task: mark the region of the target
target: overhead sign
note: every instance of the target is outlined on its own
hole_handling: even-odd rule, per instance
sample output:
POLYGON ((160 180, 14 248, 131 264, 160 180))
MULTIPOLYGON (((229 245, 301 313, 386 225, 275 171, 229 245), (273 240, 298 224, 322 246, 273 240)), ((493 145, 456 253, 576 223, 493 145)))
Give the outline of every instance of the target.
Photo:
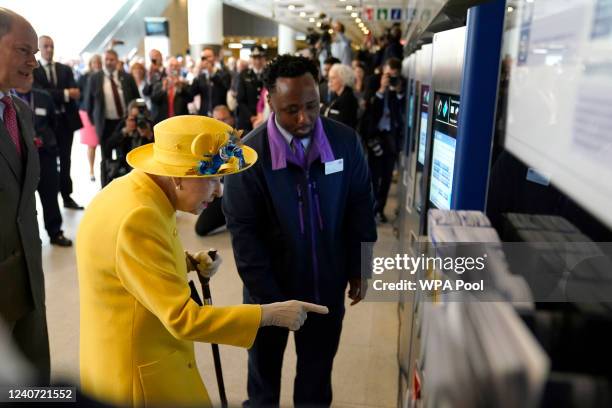
POLYGON ((376 13, 378 22, 379 21, 387 21, 389 16, 388 9, 386 8, 378 8, 376 13))
POLYGON ((365 21, 401 21, 405 19, 408 20, 413 19, 416 11, 414 8, 410 8, 404 9, 405 8, 369 7, 364 7, 362 14, 362 19, 365 21))
POLYGON ((397 21, 402 19, 402 9, 400 8, 392 8, 390 18, 391 16, 391 20, 397 21))

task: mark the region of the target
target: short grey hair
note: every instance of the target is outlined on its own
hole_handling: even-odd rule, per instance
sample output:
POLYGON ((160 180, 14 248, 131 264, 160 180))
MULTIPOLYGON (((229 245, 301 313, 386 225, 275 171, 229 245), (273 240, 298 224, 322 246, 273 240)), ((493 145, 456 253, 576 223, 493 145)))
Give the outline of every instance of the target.
POLYGON ((329 75, 333 72, 338 75, 344 86, 353 87, 355 82, 355 77, 353 71, 349 66, 342 64, 336 63, 330 68, 329 75))
POLYGON ((12 27, 15 17, 15 13, 5 8, 0 7, 0 38, 2 37, 11 31, 12 27))

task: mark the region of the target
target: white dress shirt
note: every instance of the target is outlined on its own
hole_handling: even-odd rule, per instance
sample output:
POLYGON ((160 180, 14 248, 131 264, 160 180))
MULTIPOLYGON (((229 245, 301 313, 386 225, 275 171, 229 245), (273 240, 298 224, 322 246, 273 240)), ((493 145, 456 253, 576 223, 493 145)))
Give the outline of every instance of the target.
MULTIPOLYGON (((48 81, 52 86, 57 88, 57 82, 53 85, 52 80, 51 72, 53 72, 53 76, 55 79, 55 81, 58 81, 56 66, 55 62, 51 61, 47 61, 47 60, 41 57, 40 61, 42 66, 45 71, 48 81)), ((70 99, 68 89, 63 89, 64 97, 64 101, 69 103, 70 99)))
MULTIPOLYGON (((0 102, 0 120, 4 121, 4 115, 5 105, 1 100, 0 102)), ((0 91, 0 99, 2 99, 6 95, 4 92, 0 91)))
MULTIPOLYGON (((110 73, 105 68, 103 69, 104 75, 104 80, 103 87, 105 106, 105 119, 112 120, 118 120, 122 119, 119 115, 117 111, 113 95, 111 83, 109 77, 110 73)), ((113 78, 118 90, 120 102, 122 106, 124 115, 126 114, 126 110, 124 98, 123 93, 122 85, 119 79, 118 71, 116 69, 112 74, 113 78)))

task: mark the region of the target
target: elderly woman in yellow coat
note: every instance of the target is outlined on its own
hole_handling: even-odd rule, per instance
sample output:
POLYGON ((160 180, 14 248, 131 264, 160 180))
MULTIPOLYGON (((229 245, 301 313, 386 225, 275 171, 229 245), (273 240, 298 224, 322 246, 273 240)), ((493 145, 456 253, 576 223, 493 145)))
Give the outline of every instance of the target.
MULTIPOLYGON (((219 177, 246 170, 258 159, 254 150, 241 145, 235 131, 221 122, 203 116, 177 116, 160 123, 154 127, 155 142, 133 150, 126 159, 135 170, 105 187, 92 201, 82 219, 76 240, 80 293, 80 362, 81 386, 84 392, 101 401, 121 406, 210 406, 210 400, 195 364, 193 341, 218 343, 248 348, 252 345, 259 327, 271 325, 297 330, 303 324, 307 312, 328 313, 325 307, 296 301, 280 302, 267 305, 201 306, 191 299, 187 276, 188 271, 184 250, 177 235, 175 210, 197 213, 221 193, 219 177)), ((211 270, 199 270, 206 275, 211 270)))

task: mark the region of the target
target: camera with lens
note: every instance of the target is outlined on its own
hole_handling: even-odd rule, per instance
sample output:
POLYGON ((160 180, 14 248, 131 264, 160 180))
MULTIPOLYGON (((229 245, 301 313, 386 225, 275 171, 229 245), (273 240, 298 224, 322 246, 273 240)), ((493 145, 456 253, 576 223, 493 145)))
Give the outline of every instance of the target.
POLYGON ((136 124, 138 128, 142 129, 146 129, 150 127, 151 127, 152 123, 146 114, 141 113, 140 112, 136 118, 136 124))
POLYGON ((397 87, 397 86, 399 83, 399 76, 395 75, 389 77, 389 85, 392 87, 397 87))
POLYGON ((138 114, 136 117, 136 126, 141 129, 152 128, 152 122, 150 118, 149 119, 149 114, 144 99, 136 99, 135 104, 138 109, 138 114))

